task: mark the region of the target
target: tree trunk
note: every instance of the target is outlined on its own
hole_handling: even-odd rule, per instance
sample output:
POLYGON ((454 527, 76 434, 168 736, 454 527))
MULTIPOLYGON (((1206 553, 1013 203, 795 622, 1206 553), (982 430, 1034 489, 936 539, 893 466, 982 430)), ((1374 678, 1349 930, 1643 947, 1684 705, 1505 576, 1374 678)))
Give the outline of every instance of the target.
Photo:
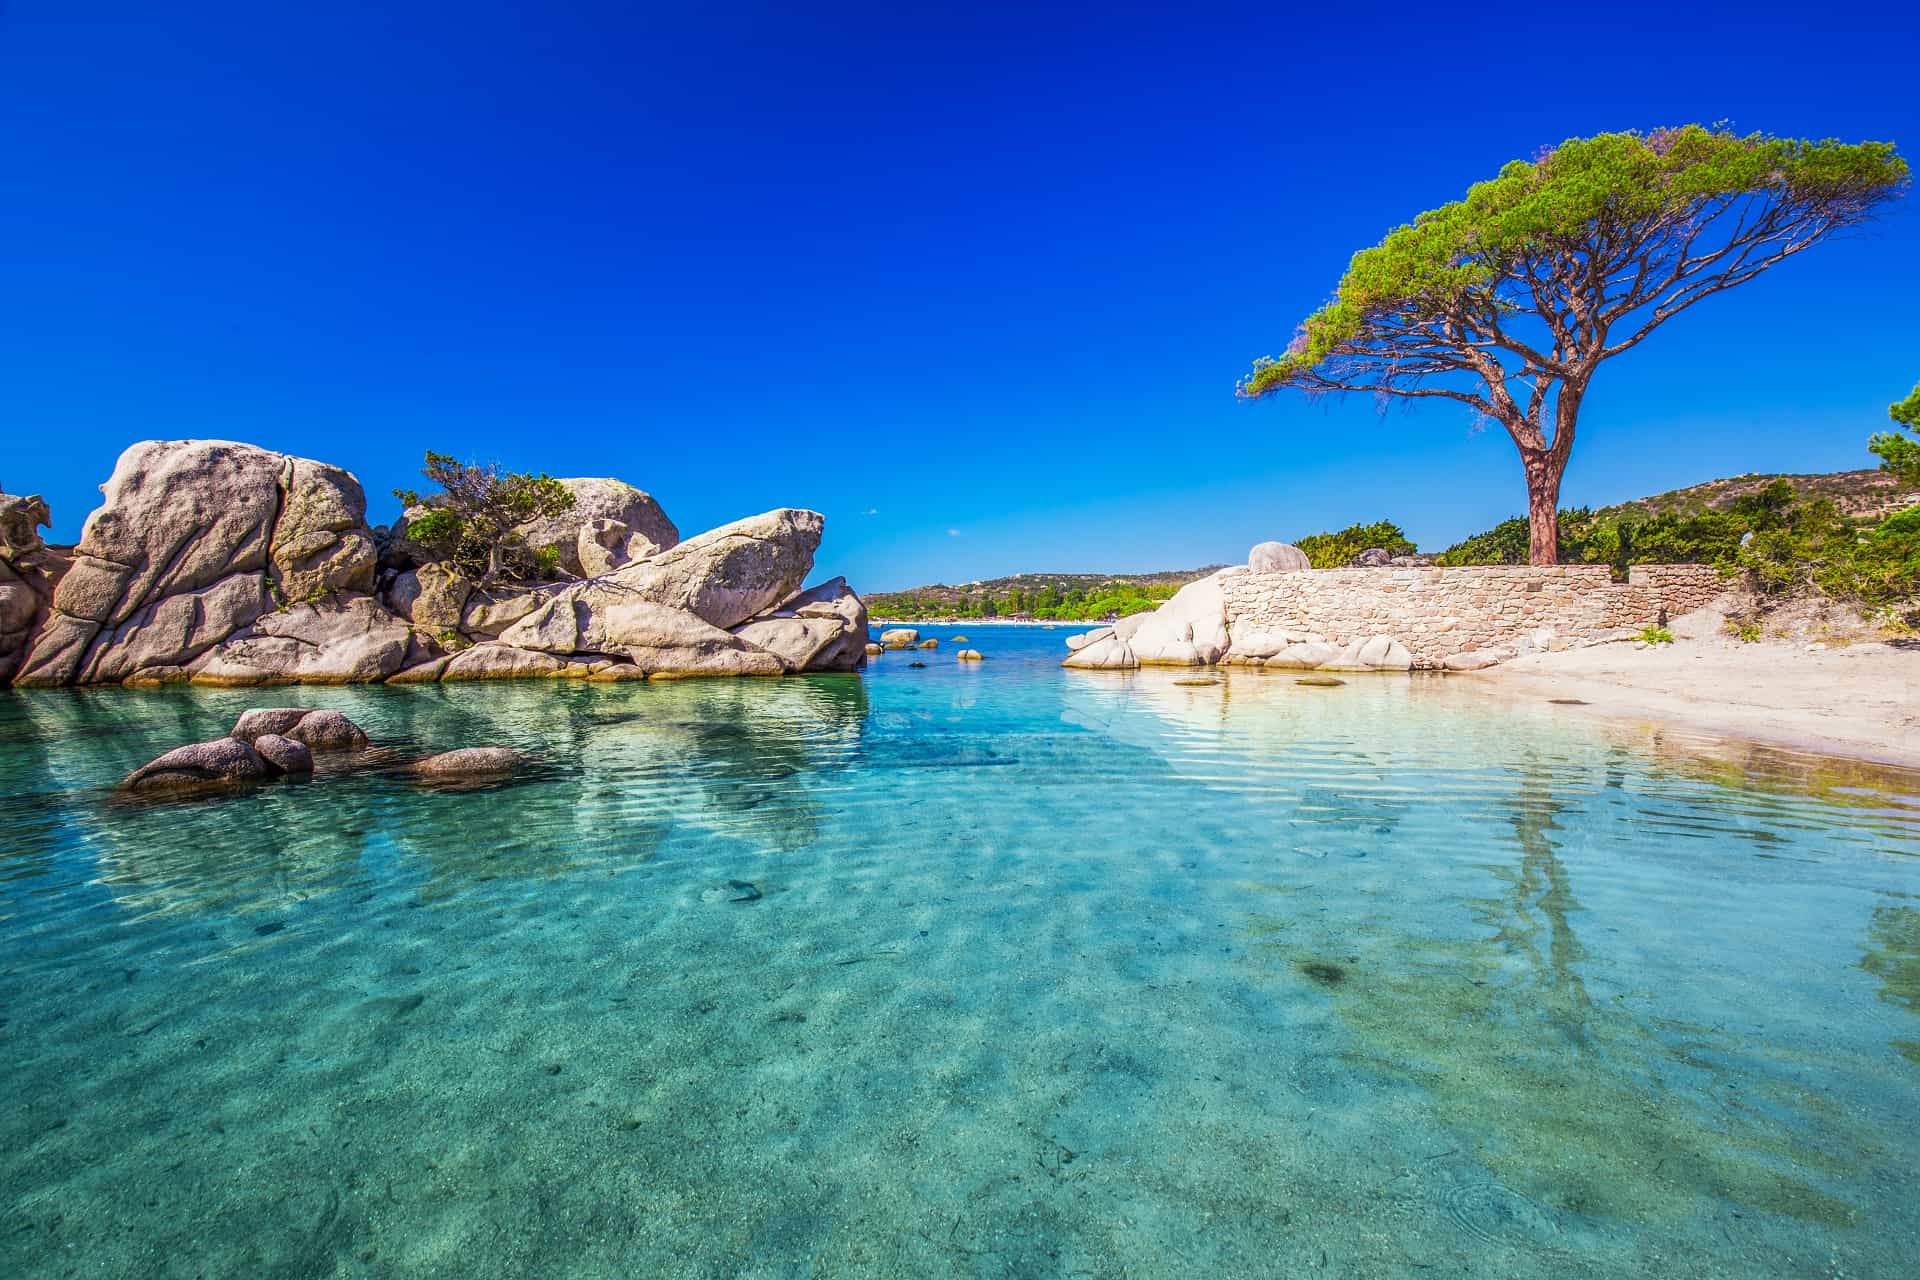
POLYGON ((1555 459, 1553 450, 1529 451, 1522 451, 1528 490, 1529 563, 1536 566, 1550 566, 1558 563, 1558 504, 1561 481, 1564 470, 1564 458, 1555 459))

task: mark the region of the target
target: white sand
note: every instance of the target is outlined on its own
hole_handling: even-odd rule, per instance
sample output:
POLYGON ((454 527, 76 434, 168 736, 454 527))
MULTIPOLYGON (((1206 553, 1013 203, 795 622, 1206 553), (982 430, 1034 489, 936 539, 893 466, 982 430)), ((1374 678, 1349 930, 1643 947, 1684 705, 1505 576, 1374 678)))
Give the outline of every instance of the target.
POLYGON ((1569 709, 1610 717, 1670 723, 1689 730, 1920 768, 1920 650, 1898 649, 1884 643, 1859 643, 1812 652, 1804 643, 1770 642, 1747 643, 1712 637, 1690 638, 1646 649, 1620 644, 1534 655, 1468 676, 1511 693, 1583 700, 1588 706, 1569 709))

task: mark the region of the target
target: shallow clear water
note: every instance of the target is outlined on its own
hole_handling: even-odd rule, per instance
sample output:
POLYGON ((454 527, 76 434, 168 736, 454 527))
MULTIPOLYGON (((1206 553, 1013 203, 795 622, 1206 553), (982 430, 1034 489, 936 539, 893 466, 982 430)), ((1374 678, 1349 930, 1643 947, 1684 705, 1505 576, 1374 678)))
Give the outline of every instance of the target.
POLYGON ((885 656, 866 677, 596 686, 557 682, 270 693, 55 691, 0 695, 0 1276, 1218 1276, 1911 1275, 1920 1222, 1920 784, 1910 777, 1604 727, 1563 706, 1501 703, 1457 680, 1358 677, 1333 690, 1254 672, 1195 687, 1173 673, 1063 673, 1059 632, 973 629, 980 668, 939 653, 885 656), (291 700, 345 709, 383 743, 421 749, 509 741, 544 762, 531 780, 484 791, 431 791, 376 771, 180 804, 116 803, 111 782, 164 747, 221 733, 243 706, 291 700))

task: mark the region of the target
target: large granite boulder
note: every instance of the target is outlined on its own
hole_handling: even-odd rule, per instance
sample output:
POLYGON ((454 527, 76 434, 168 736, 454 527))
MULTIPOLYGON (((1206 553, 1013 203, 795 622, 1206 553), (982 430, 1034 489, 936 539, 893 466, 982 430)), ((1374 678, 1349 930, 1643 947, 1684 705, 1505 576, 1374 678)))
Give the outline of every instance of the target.
POLYGON ((1256 545, 1249 552, 1247 567, 1253 573, 1275 573, 1304 571, 1312 568, 1306 554, 1293 545, 1277 541, 1267 541, 1256 545))
POLYGON ((1122 670, 1135 669, 1141 665, 1130 646, 1127 638, 1119 634, 1116 628, 1105 629, 1105 634, 1073 650, 1063 662, 1063 666, 1080 669, 1105 670, 1122 670))
POLYGON ((597 577, 631 561, 642 560, 675 546, 680 540, 678 530, 652 496, 629 484, 613 478, 570 478, 559 481, 574 497, 574 504, 564 512, 519 526, 517 532, 536 551, 550 546, 557 552, 560 568, 577 577, 597 577))
MULTIPOLYGON (((687 612, 639 598, 631 598, 594 605, 583 599, 557 599, 505 631, 500 644, 540 655, 592 654, 622 656, 646 673, 780 675, 787 669, 778 657, 687 612)), ((453 678, 453 667, 444 678, 453 678)))
POLYGON ((1134 627, 1126 642, 1141 665, 1193 666, 1215 664, 1227 653, 1230 641, 1225 598, 1218 573, 1187 585, 1134 627))
POLYGON ((23 497, 0 493, 0 681, 4 681, 23 660, 33 635, 47 615, 57 582, 71 560, 46 547, 37 529, 50 524, 50 512, 45 500, 37 495, 23 497))
POLYGON ((194 684, 238 687, 277 684, 337 684, 379 681, 403 668, 411 657, 424 656, 412 628, 364 596, 316 604, 300 604, 267 614, 207 654, 194 667, 194 684))
POLYGON ((468 601, 474 594, 474 585, 465 578, 439 564, 429 564, 396 574, 383 593, 387 609, 433 636, 460 632, 468 601))
POLYGON ((558 675, 566 666, 565 662, 549 654, 491 642, 477 644, 455 655, 441 667, 438 678, 443 681, 534 678, 558 675))
POLYGON ((642 562, 620 570, 600 581, 613 584, 613 592, 631 592, 639 598, 685 611, 720 629, 736 627, 798 592, 811 569, 825 520, 818 512, 787 508, 752 516, 700 534, 642 562))
POLYGON ((357 478, 340 468, 302 458, 286 457, 280 481, 283 501, 272 529, 269 556, 280 600, 307 601, 329 593, 367 593, 373 589, 377 552, 366 518, 366 498, 357 478))
POLYGON ((732 629, 733 634, 748 643, 776 655, 788 672, 855 670, 865 665, 868 616, 865 604, 841 577, 789 598, 774 609, 732 629))
POLYGON ((62 577, 14 682, 31 686, 121 680, 147 669, 188 665, 260 618, 274 601, 315 601, 332 593, 364 592, 373 586, 373 541, 364 521, 365 497, 354 477, 335 467, 227 441, 145 441, 126 449, 103 488, 103 504, 87 519, 71 568, 62 577))

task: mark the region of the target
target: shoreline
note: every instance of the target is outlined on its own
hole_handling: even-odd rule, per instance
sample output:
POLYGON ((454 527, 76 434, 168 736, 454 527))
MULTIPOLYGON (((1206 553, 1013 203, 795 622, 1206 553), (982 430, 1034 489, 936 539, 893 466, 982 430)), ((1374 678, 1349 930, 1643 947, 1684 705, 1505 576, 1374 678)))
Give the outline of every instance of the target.
POLYGON ((1613 645, 1534 655, 1480 671, 1448 677, 1476 682, 1488 692, 1580 700, 1566 705, 1568 711, 1616 721, 1654 723, 1688 732, 1920 771, 1920 652, 1873 641, 1811 651, 1805 644, 1681 639, 1652 649, 1613 645))

